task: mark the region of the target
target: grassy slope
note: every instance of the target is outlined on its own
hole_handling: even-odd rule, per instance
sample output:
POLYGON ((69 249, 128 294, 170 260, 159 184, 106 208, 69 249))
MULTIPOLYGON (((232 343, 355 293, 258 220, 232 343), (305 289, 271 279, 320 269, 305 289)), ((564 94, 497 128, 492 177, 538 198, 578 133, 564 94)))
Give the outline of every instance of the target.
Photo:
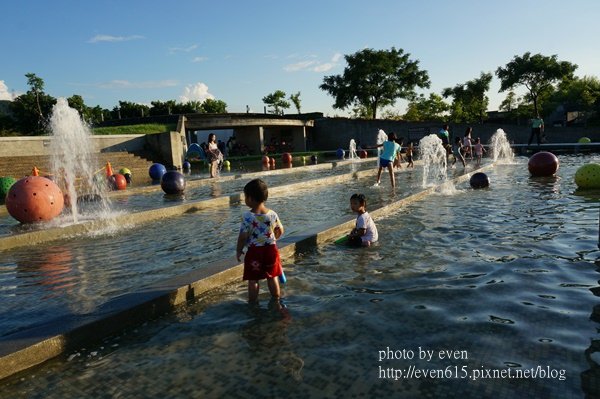
POLYGON ((129 125, 109 127, 101 127, 92 129, 94 134, 99 135, 131 134, 146 134, 161 133, 170 131, 174 131, 176 128, 176 124, 141 124, 137 125, 129 125))

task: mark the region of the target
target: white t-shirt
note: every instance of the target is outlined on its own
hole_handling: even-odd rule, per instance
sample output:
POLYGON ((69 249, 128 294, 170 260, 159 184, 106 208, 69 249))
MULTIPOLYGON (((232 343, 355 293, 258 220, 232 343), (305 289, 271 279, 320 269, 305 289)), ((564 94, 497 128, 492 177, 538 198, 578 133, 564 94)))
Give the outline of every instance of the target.
POLYGON ((357 217, 356 222, 356 226, 355 224, 356 229, 366 229, 365 235, 361 236, 363 242, 369 241, 372 243, 378 241, 378 232, 375 223, 367 211, 357 217))

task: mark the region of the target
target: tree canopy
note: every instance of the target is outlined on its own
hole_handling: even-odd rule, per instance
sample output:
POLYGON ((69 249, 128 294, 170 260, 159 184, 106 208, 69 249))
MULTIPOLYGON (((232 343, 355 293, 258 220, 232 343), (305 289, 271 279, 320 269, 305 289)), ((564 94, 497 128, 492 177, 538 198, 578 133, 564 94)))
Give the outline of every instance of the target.
POLYGON ((347 64, 342 75, 325 76, 320 88, 335 98, 334 108, 343 109, 352 106, 366 109, 365 114, 370 114, 375 120, 378 108, 394 104, 397 99, 415 97, 414 87, 428 88, 430 84, 428 73, 419 69, 419 61, 409 59, 410 54, 392 46, 391 50, 382 50, 364 49, 353 54, 344 56, 347 64))
POLYGON ((56 103, 56 99, 48 95, 44 91, 44 80, 33 73, 26 73, 29 89, 26 93, 19 96, 9 105, 12 112, 15 123, 15 129, 27 135, 39 135, 45 133, 46 124, 46 120, 50 113, 54 104, 56 103))
POLYGON ((291 100, 295 107, 299 115, 301 112, 301 102, 300 97, 301 93, 299 90, 298 92, 294 94, 290 94, 289 99, 291 100))
POLYGON ((422 94, 410 101, 408 105, 407 110, 403 117, 404 120, 413 122, 420 121, 435 121, 440 122, 445 119, 445 114, 450 108, 448 104, 444 102, 442 97, 439 95, 431 92, 427 98, 422 94))
POLYGON ((478 78, 468 81, 463 84, 459 84, 452 88, 445 88, 442 93, 445 98, 449 97, 453 97, 453 101, 450 110, 450 120, 454 122, 461 123, 483 122, 486 116, 487 107, 489 103, 489 99, 485 94, 489 89, 492 78, 492 74, 482 72, 478 78))
POLYGON ((541 94, 553 88, 555 83, 565 80, 572 80, 575 69, 579 66, 566 61, 558 61, 556 54, 549 57, 541 54, 536 54, 532 56, 530 52, 526 52, 523 56, 516 56, 504 67, 500 67, 496 70, 496 74, 501 82, 500 92, 512 89, 517 86, 525 86, 529 93, 529 97, 532 101, 535 114, 539 115, 539 106, 538 102, 541 94))
POLYGON ((283 110, 290 107, 290 103, 286 99, 286 93, 281 90, 276 90, 276 91, 262 98, 264 104, 272 108, 270 112, 274 114, 279 115, 283 114, 283 110))

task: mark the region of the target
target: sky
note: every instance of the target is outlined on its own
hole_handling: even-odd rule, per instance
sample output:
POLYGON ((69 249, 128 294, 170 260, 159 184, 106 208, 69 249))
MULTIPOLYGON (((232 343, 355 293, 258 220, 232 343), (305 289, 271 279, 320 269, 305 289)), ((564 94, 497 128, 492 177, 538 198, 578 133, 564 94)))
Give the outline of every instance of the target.
MULTIPOLYGON (((54 97, 83 96, 86 105, 111 109, 123 101, 148 104, 152 101, 217 99, 225 101, 229 112, 263 112, 263 97, 279 89, 289 94, 300 92, 301 112, 322 112, 327 116, 349 116, 351 110, 333 109, 334 99, 319 88, 325 76, 342 74, 346 65, 344 57, 366 48, 379 50, 402 49, 429 74, 431 88, 417 91, 426 95, 478 78, 481 72, 492 72, 528 51, 558 58, 578 65, 576 76, 600 76, 600 1, 594 0, 446 0, 373 0, 369 2, 352 0, 286 1, 265 0, 215 1, 194 0, 158 1, 0 0, 2 19, 0 26, 0 99, 9 100, 28 90, 26 73, 34 73, 45 81, 45 92, 54 97)), ((496 110, 507 93, 498 93, 501 84, 494 75, 488 94, 490 101, 489 110, 496 110)), ((406 112, 406 101, 400 100, 390 110, 397 113, 406 112)), ((287 112, 296 112, 293 106, 287 112)))

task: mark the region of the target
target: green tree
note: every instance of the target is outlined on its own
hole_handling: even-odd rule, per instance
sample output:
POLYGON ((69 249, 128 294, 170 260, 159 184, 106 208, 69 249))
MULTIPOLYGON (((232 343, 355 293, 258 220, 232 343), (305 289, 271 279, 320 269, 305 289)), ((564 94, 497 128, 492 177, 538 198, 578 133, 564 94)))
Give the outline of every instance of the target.
POLYGON ((485 94, 489 89, 492 77, 492 73, 486 73, 482 72, 478 78, 468 81, 463 84, 459 84, 452 88, 445 88, 442 93, 444 98, 453 97, 453 101, 450 107, 450 119, 452 122, 461 123, 483 122, 486 116, 487 107, 489 103, 489 99, 485 94))
POLYGON ((513 89, 517 86, 525 86, 532 102, 535 115, 539 114, 539 105, 540 95, 552 88, 554 84, 563 80, 570 80, 578 66, 569 62, 557 60, 557 55, 547 56, 536 54, 532 56, 530 52, 526 52, 523 56, 516 56, 504 67, 500 67, 496 70, 496 74, 501 82, 500 92, 513 89))
POLYGON ((199 112, 206 113, 227 113, 227 105, 224 101, 220 100, 212 99, 206 99, 201 104, 199 112))
POLYGON ((510 90, 505 98, 502 102, 499 107, 499 109, 510 113, 511 112, 517 108, 519 101, 519 99, 513 90, 510 90))
POLYGON ((407 111, 402 118, 407 121, 435 121, 440 122, 446 119, 446 113, 450 108, 448 104, 444 102, 442 97, 434 93, 430 93, 427 98, 422 94, 410 101, 407 108, 407 111))
POLYGON ((45 134, 46 120, 56 102, 56 99, 48 95, 43 91, 44 87, 44 81, 33 73, 29 73, 25 75, 30 89, 24 94, 16 98, 10 105, 11 110, 15 123, 15 129, 25 135, 36 135, 45 134))
POLYGON ((398 98, 410 98, 415 95, 414 91, 415 87, 426 88, 430 86, 428 73, 419 69, 419 62, 408 59, 410 54, 392 46, 391 50, 382 50, 364 49, 353 54, 344 56, 347 63, 343 75, 333 75, 324 77, 320 88, 335 98, 334 108, 344 109, 350 106, 358 106, 366 109, 365 114, 371 115, 375 120, 378 108, 393 105, 398 98))
POLYGON ((127 118, 136 118, 141 117, 148 116, 150 107, 147 106, 147 105, 135 103, 127 101, 119 101, 119 106, 113 109, 113 114, 116 114, 118 118, 122 119, 127 118))
POLYGON ((354 118, 367 119, 373 119, 373 116, 372 109, 364 105, 358 104, 352 107, 352 115, 354 118))
POLYGON ((581 78, 576 77, 571 80, 566 80, 558 84, 556 90, 548 96, 543 105, 544 114, 549 114, 554 111, 559 107, 563 108, 565 112, 578 112, 586 121, 596 109, 596 105, 600 100, 600 81, 597 77, 591 76, 585 76, 581 78))
POLYGON ((298 92, 290 95, 289 99, 291 100, 294 105, 299 115, 301 112, 301 102, 300 97, 301 93, 300 91, 298 92))
POLYGON ((281 90, 276 90, 276 91, 262 98, 264 104, 272 108, 271 113, 278 115, 282 115, 284 110, 290 107, 290 103, 284 99, 287 97, 285 92, 281 90))
POLYGON ((155 116, 164 115, 169 115, 175 112, 176 104, 176 100, 169 100, 165 102, 160 101, 151 101, 151 106, 149 110, 149 115, 155 116))
POLYGON ((28 85, 30 86, 30 90, 35 97, 36 101, 38 116, 40 120, 44 119, 44 114, 41 107, 40 97, 44 94, 43 88, 44 88, 44 80, 33 73, 28 73, 24 75, 27 77, 28 85))

